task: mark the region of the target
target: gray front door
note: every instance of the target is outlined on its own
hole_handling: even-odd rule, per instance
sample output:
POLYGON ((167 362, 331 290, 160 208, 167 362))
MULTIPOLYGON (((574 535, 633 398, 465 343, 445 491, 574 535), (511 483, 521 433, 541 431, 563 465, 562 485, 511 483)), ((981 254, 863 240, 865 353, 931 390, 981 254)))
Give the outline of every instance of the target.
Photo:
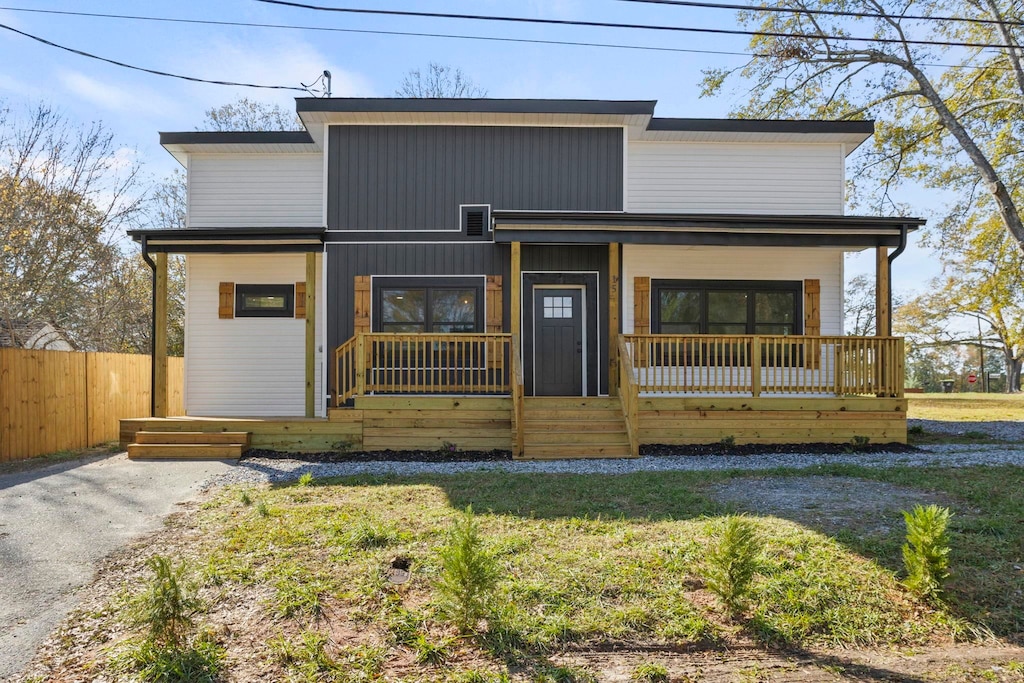
POLYGON ((583 391, 584 345, 583 332, 583 290, 579 288, 539 288, 534 288, 534 373, 535 396, 581 396, 583 391))

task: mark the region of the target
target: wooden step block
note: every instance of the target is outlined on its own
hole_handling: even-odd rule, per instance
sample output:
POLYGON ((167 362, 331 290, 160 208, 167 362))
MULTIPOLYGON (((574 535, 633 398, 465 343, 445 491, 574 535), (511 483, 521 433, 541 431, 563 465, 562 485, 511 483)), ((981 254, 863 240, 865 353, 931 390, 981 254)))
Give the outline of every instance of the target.
POLYGON ((526 408, 523 414, 525 419, 570 420, 583 421, 593 419, 603 420, 610 419, 624 419, 621 409, 608 410, 584 409, 558 409, 526 408))
POLYGON ((140 431, 135 434, 134 443, 139 444, 239 444, 250 445, 250 432, 161 432, 149 431, 140 431))
POLYGON ((584 421, 563 420, 524 419, 523 426, 525 431, 576 432, 623 432, 625 428, 623 419, 619 417, 615 419, 588 420, 584 421))
POLYGON ((212 444, 208 443, 194 444, 144 444, 134 443, 128 445, 128 459, 176 459, 185 460, 238 459, 249 448, 246 444, 212 444))
POLYGON ((524 446, 524 452, 521 459, 566 459, 589 458, 626 458, 631 457, 629 446, 588 446, 584 445, 573 447, 563 445, 524 446))
POLYGON ((529 409, 533 407, 540 409, 616 409, 621 411, 621 403, 619 398, 599 397, 524 397, 524 408, 529 409))
POLYGON ((568 445, 579 444, 602 444, 606 445, 617 444, 628 444, 628 435, 623 431, 612 433, 600 432, 596 433, 582 432, 537 432, 525 431, 523 441, 527 444, 564 444, 568 445))

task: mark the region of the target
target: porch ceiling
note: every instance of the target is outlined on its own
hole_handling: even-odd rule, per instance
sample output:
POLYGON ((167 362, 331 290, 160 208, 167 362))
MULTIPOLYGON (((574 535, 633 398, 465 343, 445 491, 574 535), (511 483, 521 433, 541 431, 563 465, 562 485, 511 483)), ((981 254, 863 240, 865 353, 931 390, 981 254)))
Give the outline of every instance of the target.
POLYGON ((922 219, 910 217, 881 217, 721 214, 693 214, 606 212, 510 211, 495 210, 492 214, 494 221, 494 238, 496 242, 557 243, 629 243, 699 245, 770 246, 832 246, 858 248, 899 246, 902 231, 914 231, 926 222, 922 219))

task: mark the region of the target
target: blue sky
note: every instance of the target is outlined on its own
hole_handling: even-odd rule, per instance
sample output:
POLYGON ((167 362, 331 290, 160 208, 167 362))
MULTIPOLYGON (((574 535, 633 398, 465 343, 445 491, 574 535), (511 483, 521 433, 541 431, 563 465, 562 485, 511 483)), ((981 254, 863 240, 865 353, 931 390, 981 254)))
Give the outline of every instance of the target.
MULTIPOLYGON (((73 48, 144 67, 211 79, 294 86, 314 80, 325 68, 332 71, 334 96, 392 96, 408 69, 425 67, 431 60, 460 68, 493 97, 656 99, 658 116, 725 117, 747 99, 739 85, 713 99, 699 99, 701 69, 742 66, 745 57, 708 52, 744 52, 745 38, 613 29, 516 25, 434 19, 347 15, 269 5, 249 0, 0 0, 0 6, 375 31, 399 31, 645 45, 705 52, 647 51, 321 31, 199 25, 28 13, 0 8, 0 23, 73 48)), ((176 167, 176 162, 158 146, 158 131, 194 130, 208 109, 244 97, 277 103, 291 109, 297 93, 196 84, 135 72, 51 48, 5 30, 0 33, 0 98, 17 109, 44 99, 62 108, 71 119, 83 122, 102 120, 123 147, 134 151, 150 178, 159 179, 176 167)), ((690 26, 734 27, 731 11, 659 6, 609 0, 388 0, 313 0, 311 4, 690 26)), ((914 242, 894 266, 894 284, 898 294, 920 289, 938 271, 932 256, 914 242)), ((913 214, 930 217, 926 194, 910 189, 901 199, 909 203, 913 214)), ((847 265, 848 276, 873 270, 871 258, 853 258, 847 265)))

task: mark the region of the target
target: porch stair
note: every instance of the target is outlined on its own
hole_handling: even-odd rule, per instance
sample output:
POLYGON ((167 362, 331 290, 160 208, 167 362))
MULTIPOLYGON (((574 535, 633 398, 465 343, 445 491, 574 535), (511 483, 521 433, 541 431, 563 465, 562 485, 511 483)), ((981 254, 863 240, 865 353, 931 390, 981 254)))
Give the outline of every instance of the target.
POLYGON ((133 442, 127 445, 128 459, 220 460, 225 459, 238 459, 250 448, 251 432, 164 432, 140 431, 135 434, 133 442))
POLYGON ((616 397, 523 397, 523 459, 608 458, 622 458, 632 456, 620 399, 616 397))

